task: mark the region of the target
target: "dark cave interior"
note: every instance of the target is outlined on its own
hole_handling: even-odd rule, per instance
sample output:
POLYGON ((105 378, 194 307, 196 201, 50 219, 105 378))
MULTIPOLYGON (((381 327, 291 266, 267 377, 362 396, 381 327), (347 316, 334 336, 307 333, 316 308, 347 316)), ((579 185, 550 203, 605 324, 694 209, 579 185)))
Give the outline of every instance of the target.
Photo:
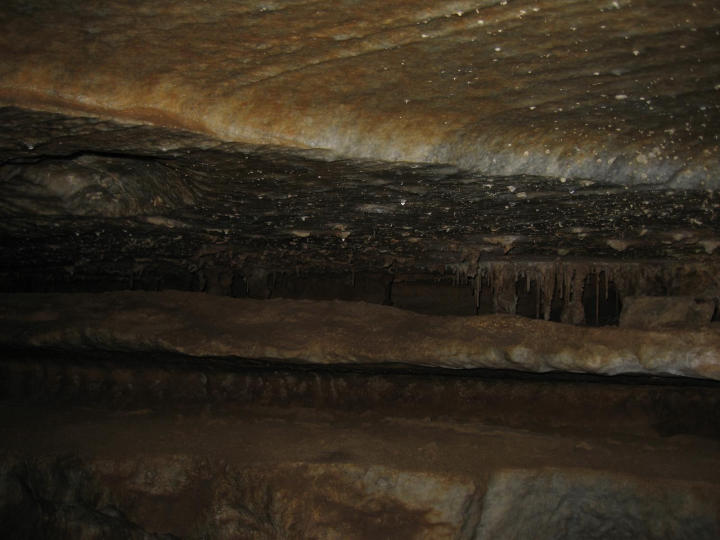
POLYGON ((355 1, 65 2, 9 0, 0 9, 0 526, 7 538, 284 539, 720 538, 720 15, 717 2, 544 0, 355 1))

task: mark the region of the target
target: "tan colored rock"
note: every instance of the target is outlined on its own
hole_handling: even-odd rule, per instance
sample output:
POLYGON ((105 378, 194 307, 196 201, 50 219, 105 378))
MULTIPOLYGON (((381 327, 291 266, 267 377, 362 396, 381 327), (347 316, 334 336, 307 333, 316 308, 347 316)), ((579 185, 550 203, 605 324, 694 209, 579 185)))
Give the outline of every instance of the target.
POLYGON ((429 316, 361 302, 234 299, 198 293, 170 291, 156 293, 136 292, 116 292, 100 294, 0 294, 0 344, 9 346, 58 347, 120 351, 165 351, 201 357, 213 356, 323 364, 406 364, 458 369, 479 368, 515 369, 538 372, 559 371, 605 374, 638 373, 720 379, 720 334, 714 331, 665 330, 658 332, 625 329, 579 327, 505 315, 462 317, 429 316))
POLYGON ((709 326, 716 308, 714 300, 708 299, 698 299, 686 296, 672 297, 631 296, 623 298, 623 306, 619 323, 621 327, 644 329, 650 329, 667 327, 682 328, 696 328, 709 326))
POLYGON ((94 113, 106 116, 185 127, 235 141, 330 149, 348 156, 424 162, 446 162, 495 174, 527 173, 561 177, 582 177, 622 183, 664 183, 684 187, 718 187, 720 169, 716 142, 718 117, 717 39, 720 17, 714 0, 698 0, 690 5, 669 0, 607 1, 454 1, 406 0, 399 2, 233 2, 225 0, 136 3, 125 0, 78 3, 8 0, 0 12, 0 93, 4 103, 94 113))
MULTIPOLYGON (((165 539, 162 527, 172 526, 173 532, 193 532, 192 537, 270 539, 275 538, 361 539, 366 538, 468 539, 645 538, 713 539, 718 537, 717 486, 701 482, 648 479, 605 471, 563 468, 496 470, 487 482, 481 477, 448 475, 439 470, 415 471, 392 467, 351 463, 245 463, 239 466, 190 455, 158 454, 151 456, 100 458, 85 462, 78 458, 46 458, 23 464, 6 455, 0 461, 0 513, 12 508, 24 518, 33 517, 46 523, 28 523, 24 530, 70 531, 78 538, 105 538, 111 530, 124 538, 165 539)), ((16 522, 7 520, 13 532, 20 532, 16 522)))

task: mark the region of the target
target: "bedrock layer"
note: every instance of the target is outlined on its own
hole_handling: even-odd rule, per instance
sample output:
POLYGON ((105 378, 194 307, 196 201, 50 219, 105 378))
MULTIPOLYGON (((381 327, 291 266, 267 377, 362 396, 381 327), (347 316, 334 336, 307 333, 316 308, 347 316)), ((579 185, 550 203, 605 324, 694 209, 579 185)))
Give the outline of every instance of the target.
POLYGON ((420 539, 573 538, 715 539, 718 535, 718 454, 716 441, 688 438, 652 438, 574 437, 424 419, 349 417, 298 409, 292 416, 270 416, 248 409, 237 415, 212 413, 160 413, 148 409, 123 412, 73 408, 38 408, 2 403, 0 407, 0 486, 0 520, 8 538, 58 537, 171 539, 176 538, 310 538, 327 539, 416 538, 420 539))
POLYGON ((94 294, 0 294, 0 344, 7 347, 29 347, 170 352, 197 357, 225 357, 305 364, 404 364, 458 369, 493 368, 540 372, 559 371, 603 374, 636 373, 720 379, 720 333, 714 328, 696 331, 665 329, 661 331, 579 327, 511 316, 445 317, 423 315, 360 302, 233 299, 204 294, 169 291, 157 293, 125 292, 94 294))
POLYGON ((402 161, 451 163, 493 174, 525 173, 626 183, 666 184, 683 187, 718 187, 720 180, 718 139, 720 80, 720 9, 713 0, 698 0, 690 5, 673 1, 458 1, 440 3, 420 0, 396 2, 244 1, 134 3, 126 0, 84 3, 9 0, 0 11, 0 95, 5 103, 78 111, 92 111, 106 116, 187 127, 235 141, 330 149, 347 156, 402 161))

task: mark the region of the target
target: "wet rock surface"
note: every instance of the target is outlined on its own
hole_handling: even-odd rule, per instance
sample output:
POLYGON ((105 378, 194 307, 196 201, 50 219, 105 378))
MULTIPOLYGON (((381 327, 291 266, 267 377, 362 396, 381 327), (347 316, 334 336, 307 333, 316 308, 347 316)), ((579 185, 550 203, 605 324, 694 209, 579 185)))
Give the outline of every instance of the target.
POLYGON ((83 4, 20 0, 5 2, 0 13, 0 93, 5 103, 79 111, 185 127, 241 142, 330 149, 349 157, 402 161, 448 163, 497 175, 527 174, 588 179, 625 184, 662 184, 678 188, 718 186, 718 38, 720 14, 714 0, 698 0, 689 6, 672 0, 597 2, 591 1, 475 0, 439 4, 425 0, 386 2, 206 2, 201 6, 191 1, 142 5, 121 1, 83 4))

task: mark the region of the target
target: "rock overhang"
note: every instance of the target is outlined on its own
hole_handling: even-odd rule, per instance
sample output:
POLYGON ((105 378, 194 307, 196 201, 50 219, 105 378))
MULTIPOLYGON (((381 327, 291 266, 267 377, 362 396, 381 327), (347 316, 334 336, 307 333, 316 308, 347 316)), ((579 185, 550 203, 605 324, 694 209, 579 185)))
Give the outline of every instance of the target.
POLYGON ((125 4, 48 7, 45 3, 21 2, 5 4, 3 22, 2 95, 6 103, 24 104, 188 127, 226 140, 332 150, 347 157, 418 162, 449 163, 490 174, 571 177, 629 185, 643 184, 690 188, 716 188, 720 177, 717 140, 718 110, 717 36, 720 26, 718 8, 710 0, 694 2, 688 9, 673 2, 578 2, 569 7, 555 2, 455 2, 447 4, 410 0, 380 8, 362 3, 218 4, 200 9, 193 3, 145 5, 128 18, 125 4), (42 33, 51 26, 54 38, 40 46, 42 33))

